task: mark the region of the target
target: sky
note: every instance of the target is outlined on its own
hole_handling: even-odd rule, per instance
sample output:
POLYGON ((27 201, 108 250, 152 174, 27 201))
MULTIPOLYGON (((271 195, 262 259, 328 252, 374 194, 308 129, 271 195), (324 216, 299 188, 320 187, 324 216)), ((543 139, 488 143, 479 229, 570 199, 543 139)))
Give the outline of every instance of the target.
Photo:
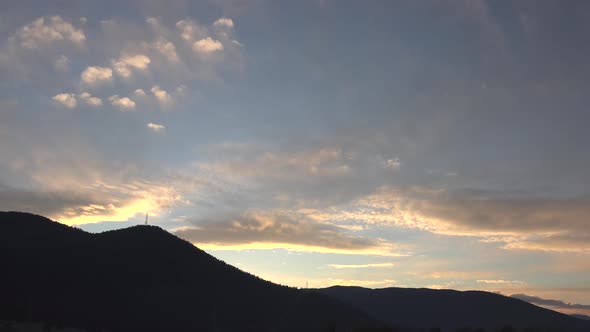
POLYGON ((338 284, 371 287, 419 287, 488 290, 514 296, 561 311, 590 314, 590 111, 590 65, 590 3, 586 1, 542 1, 429 0, 361 1, 309 0, 295 1, 239 0, 115 1, 26 0, 0 3, 0 210, 30 211, 93 232, 138 225, 149 215, 149 223, 161 227, 233 265, 271 281, 297 287, 323 287, 338 284))

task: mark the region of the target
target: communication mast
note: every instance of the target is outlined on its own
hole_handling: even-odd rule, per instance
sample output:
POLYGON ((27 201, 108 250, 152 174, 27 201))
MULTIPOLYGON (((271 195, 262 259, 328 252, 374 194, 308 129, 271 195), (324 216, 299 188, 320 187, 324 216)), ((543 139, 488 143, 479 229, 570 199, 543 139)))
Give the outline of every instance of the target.
POLYGON ((148 213, 146 213, 145 220, 145 225, 148 225, 148 213))

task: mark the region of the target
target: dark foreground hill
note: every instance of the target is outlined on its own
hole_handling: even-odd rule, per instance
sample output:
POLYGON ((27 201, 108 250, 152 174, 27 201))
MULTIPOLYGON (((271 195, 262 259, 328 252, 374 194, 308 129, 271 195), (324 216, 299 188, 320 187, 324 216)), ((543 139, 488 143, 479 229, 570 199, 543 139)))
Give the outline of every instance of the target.
POLYGON ((521 330, 531 326, 537 331, 590 331, 590 322, 531 305, 520 300, 484 292, 463 292, 443 290, 390 288, 373 290, 355 287, 334 287, 317 290, 299 290, 270 283, 231 266, 157 227, 139 226, 97 234, 91 234, 35 215, 11 212, 0 212, 0 321, 25 322, 40 322, 48 326, 80 327, 85 331, 304 331, 358 331, 387 324, 395 328, 379 331, 406 331, 410 328, 441 328, 445 331, 453 331, 462 327, 484 328, 495 331, 509 325, 521 330))
POLYGON ((358 307, 375 317, 392 326, 399 327, 428 328, 436 327, 453 331, 464 327, 481 328, 498 331, 509 326, 520 331, 531 327, 536 331, 590 331, 590 322, 536 306, 524 301, 488 292, 422 289, 400 288, 369 289, 358 287, 347 287, 335 286, 317 291, 358 307))
POLYGON ((209 255, 203 251, 157 227, 139 226, 97 234, 91 234, 35 215, 0 211, 0 320, 38 322, 96 330, 103 329, 113 331, 312 331, 376 326, 376 322, 363 312, 317 292, 304 291, 273 284, 241 271, 209 255))

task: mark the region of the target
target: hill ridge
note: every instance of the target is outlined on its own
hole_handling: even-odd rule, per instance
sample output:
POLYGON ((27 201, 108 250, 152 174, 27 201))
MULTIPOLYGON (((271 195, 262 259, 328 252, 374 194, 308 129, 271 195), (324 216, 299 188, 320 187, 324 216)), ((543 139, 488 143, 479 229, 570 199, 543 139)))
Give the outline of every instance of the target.
POLYGON ((558 329, 555 331, 590 331, 590 323, 561 313, 537 306, 528 302, 491 292, 476 290, 461 291, 450 289, 407 288, 394 287, 374 289, 360 287, 337 286, 317 290, 322 293, 336 298, 346 303, 353 303, 374 317, 383 321, 391 326, 428 328, 437 327, 448 329, 456 329, 467 326, 499 329, 508 325, 521 329, 527 328, 558 329))
POLYGON ((209 330, 242 331, 295 331, 299 330, 318 331, 333 327, 370 327, 379 324, 363 312, 351 306, 318 293, 311 294, 269 282, 227 264, 157 226, 138 225, 118 230, 93 234, 32 214, 13 212, 0 212, 0 260, 6 273, 0 273, 0 320, 19 321, 40 321, 67 326, 107 329, 113 331, 205 331, 209 330), (296 300, 302 296, 304 301, 296 300))

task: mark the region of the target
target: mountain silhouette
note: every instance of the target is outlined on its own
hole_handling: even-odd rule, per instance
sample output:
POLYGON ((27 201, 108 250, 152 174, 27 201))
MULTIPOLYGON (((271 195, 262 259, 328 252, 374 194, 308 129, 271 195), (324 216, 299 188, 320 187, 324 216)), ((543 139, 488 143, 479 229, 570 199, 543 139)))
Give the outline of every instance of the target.
POLYGON ((0 212, 0 321, 21 322, 38 322, 52 326, 78 327, 88 331, 316 331, 412 331, 416 328, 440 328, 444 331, 454 331, 460 327, 488 328, 495 331, 509 325, 518 328, 534 327, 539 331, 590 331, 590 322, 538 307, 520 300, 487 292, 397 288, 373 289, 340 286, 314 290, 302 290, 274 284, 242 271, 217 259, 192 245, 155 226, 140 226, 94 234, 61 224, 40 216, 16 212, 0 212))
POLYGON ((519 329, 531 328, 541 331, 590 331, 590 321, 586 321, 537 306, 521 300, 493 293, 480 291, 467 291, 402 288, 369 289, 360 287, 351 287, 335 286, 330 288, 320 289, 318 291, 347 303, 354 305, 391 326, 398 327, 427 328, 439 328, 452 331, 466 327, 490 329, 496 331, 509 326, 519 329))
POLYGON ((2 267, 0 275, 0 320, 42 322, 65 326, 114 331, 317 331, 378 326, 377 322, 362 311, 320 293, 281 286, 263 280, 220 261, 189 243, 155 226, 138 226, 96 234, 89 233, 32 214, 13 212, 0 212, 0 263, 2 267))

